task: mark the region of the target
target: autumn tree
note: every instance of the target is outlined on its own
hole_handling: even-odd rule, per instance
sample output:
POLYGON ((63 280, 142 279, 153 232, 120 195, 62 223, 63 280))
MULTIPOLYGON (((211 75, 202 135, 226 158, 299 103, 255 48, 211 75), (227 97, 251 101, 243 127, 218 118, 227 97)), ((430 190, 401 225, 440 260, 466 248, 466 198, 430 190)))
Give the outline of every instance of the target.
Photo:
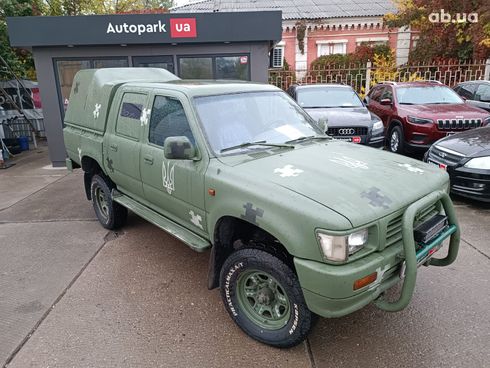
POLYGON ((412 30, 420 32, 416 47, 410 53, 410 61, 430 61, 440 58, 465 60, 474 58, 481 59, 490 57, 490 2, 485 0, 395 0, 399 12, 395 14, 387 14, 384 19, 389 27, 397 27, 410 26, 412 30))

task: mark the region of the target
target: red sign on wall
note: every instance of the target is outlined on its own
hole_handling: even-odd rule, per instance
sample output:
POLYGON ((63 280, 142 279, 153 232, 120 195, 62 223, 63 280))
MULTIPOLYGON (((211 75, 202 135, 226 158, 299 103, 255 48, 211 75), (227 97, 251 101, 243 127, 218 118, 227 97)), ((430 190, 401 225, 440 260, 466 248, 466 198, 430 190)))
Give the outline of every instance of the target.
POLYGON ((196 20, 195 18, 170 18, 170 33, 172 38, 193 38, 197 37, 196 20))

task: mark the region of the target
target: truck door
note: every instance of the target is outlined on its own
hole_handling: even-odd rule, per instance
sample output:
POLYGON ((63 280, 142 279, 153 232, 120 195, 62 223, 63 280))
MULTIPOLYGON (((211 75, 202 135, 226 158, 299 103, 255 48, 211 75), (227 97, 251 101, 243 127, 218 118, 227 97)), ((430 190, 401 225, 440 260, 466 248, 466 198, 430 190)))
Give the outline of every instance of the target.
MULTIPOLYGON (((140 199, 144 197, 140 171, 140 156, 142 132, 144 129, 141 120, 147 104, 148 94, 143 92, 123 91, 117 111, 111 111, 111 118, 115 120, 115 125, 113 124, 108 127, 108 132, 104 151, 105 155, 104 162, 107 172, 111 178, 117 185, 118 189, 124 193, 136 199, 140 199)), ((115 97, 114 101, 119 100, 115 97)))
POLYGON ((196 135, 190 123, 193 117, 192 110, 186 98, 179 94, 170 91, 166 93, 157 93, 152 97, 151 114, 146 130, 142 146, 140 163, 144 194, 147 201, 157 212, 201 235, 206 234, 206 217, 204 209, 204 176, 207 165, 206 155, 204 147, 200 147, 196 139, 196 135), (185 136, 196 146, 200 159, 196 160, 169 160, 164 157, 164 143, 165 139, 174 136, 185 136))

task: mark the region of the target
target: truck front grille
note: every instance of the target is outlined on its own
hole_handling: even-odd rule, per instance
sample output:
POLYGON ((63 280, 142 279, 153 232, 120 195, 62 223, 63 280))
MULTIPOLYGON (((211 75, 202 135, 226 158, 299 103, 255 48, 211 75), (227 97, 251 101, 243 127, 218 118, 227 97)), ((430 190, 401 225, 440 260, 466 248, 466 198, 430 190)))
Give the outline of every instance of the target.
POLYGON ((439 130, 463 130, 467 129, 476 128, 482 126, 482 119, 437 119, 437 125, 439 130))
MULTIPOLYGON (((386 248, 402 240, 402 223, 403 213, 393 218, 388 222, 386 234, 386 248)), ((420 211, 416 216, 414 222, 414 227, 421 223, 425 222, 425 221, 439 212, 437 203, 434 203, 420 211)))
POLYGON ((433 162, 445 164, 445 165, 452 166, 456 165, 464 156, 465 155, 459 155, 437 148, 437 146, 433 145, 430 149, 428 155, 428 159, 433 162))

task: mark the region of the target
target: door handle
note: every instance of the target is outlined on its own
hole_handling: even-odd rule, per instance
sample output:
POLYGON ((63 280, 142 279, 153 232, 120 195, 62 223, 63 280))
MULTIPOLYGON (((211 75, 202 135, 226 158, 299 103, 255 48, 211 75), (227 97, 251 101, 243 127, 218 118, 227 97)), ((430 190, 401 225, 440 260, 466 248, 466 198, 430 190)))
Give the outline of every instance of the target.
POLYGON ((111 150, 117 152, 118 148, 117 144, 110 144, 109 146, 111 150))
POLYGON ((147 164, 152 165, 153 163, 153 157, 149 155, 145 155, 144 158, 144 162, 147 164))

